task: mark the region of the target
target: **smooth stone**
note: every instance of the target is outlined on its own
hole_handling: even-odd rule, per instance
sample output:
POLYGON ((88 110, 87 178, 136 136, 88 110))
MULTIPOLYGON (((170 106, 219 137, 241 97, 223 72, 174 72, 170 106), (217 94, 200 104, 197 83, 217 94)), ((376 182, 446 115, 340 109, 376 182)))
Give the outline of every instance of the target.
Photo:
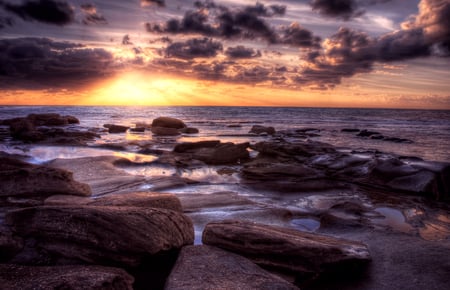
POLYGON ((265 133, 269 135, 273 135, 277 132, 276 131, 274 128, 275 127, 268 127, 260 125, 253 125, 249 133, 252 133, 260 135, 260 134, 265 133))
POLYGON ((6 214, 5 221, 11 228, 14 234, 23 238, 31 251, 45 257, 37 260, 28 250, 22 252, 10 261, 25 264, 34 264, 42 260, 49 261, 50 264, 68 260, 74 263, 81 262, 90 264, 103 265, 138 266, 146 258, 172 250, 177 250, 186 245, 193 244, 194 238, 194 230, 191 220, 179 212, 163 209, 136 207, 99 206, 42 206, 10 211, 6 214))
POLYGON ((224 143, 215 140, 213 141, 203 141, 191 143, 185 143, 177 144, 174 149, 174 152, 179 153, 187 154, 193 159, 199 160, 207 164, 215 165, 226 164, 234 164, 239 163, 249 158, 249 153, 247 149, 250 143, 235 144, 230 142, 224 143))
POLYGON ((131 127, 126 126, 111 124, 104 124, 103 126, 108 129, 108 132, 112 134, 120 133, 124 133, 131 127))
POLYGON ((175 265, 165 285, 165 290, 204 289, 280 289, 298 289, 298 288, 279 277, 272 274, 264 270, 247 259, 238 255, 210 246, 187 246, 182 249, 175 265))
POLYGON ((206 208, 211 208, 231 206, 252 205, 256 203, 244 197, 240 196, 234 192, 215 192, 217 193, 205 194, 193 193, 181 194, 177 194, 177 197, 180 199, 184 212, 191 212, 200 211, 206 208))
POLYGON ((185 128, 187 127, 185 123, 181 120, 176 118, 166 117, 158 117, 152 121, 152 127, 162 127, 167 128, 180 129, 185 128))
POLYGON ((184 128, 180 129, 181 134, 182 133, 189 134, 195 134, 199 133, 199 129, 191 127, 186 127, 188 128, 184 128))
POLYGON ((153 134, 163 136, 174 136, 179 135, 181 134, 179 129, 167 127, 162 127, 152 126, 151 131, 153 134))
POLYGON ((41 202, 49 196, 58 194, 67 195, 88 196, 92 194, 89 185, 75 181, 71 172, 61 169, 45 166, 31 164, 15 159, 5 157, 0 159, 0 204, 9 203, 15 199, 28 199, 32 202, 41 202))
POLYGON ((367 246, 362 243, 328 236, 254 223, 231 220, 230 221, 214 222, 207 224, 203 233, 202 240, 204 244, 215 246, 244 256, 263 267, 293 273, 302 276, 306 274, 314 276, 322 273, 337 272, 351 276, 353 270, 362 269, 371 259, 367 246))
POLYGON ((4 264, 0 266, 0 284, 2 289, 14 290, 31 289, 70 289, 74 290, 97 289, 111 290, 118 289, 133 289, 133 283, 134 279, 126 271, 117 268, 97 266, 79 266, 75 265, 67 266, 51 266, 41 267, 25 266, 8 264, 4 264))
POLYGON ((46 205, 78 205, 101 206, 126 206, 150 208, 159 208, 168 209, 180 212, 182 212, 182 207, 179 199, 175 195, 167 193, 147 192, 129 192, 131 193, 119 194, 114 194, 106 195, 95 198, 88 198, 60 195, 52 196, 46 199, 44 203, 46 205))
POLYGON ((130 128, 130 131, 133 132, 145 132, 145 127, 137 127, 133 128, 130 128))

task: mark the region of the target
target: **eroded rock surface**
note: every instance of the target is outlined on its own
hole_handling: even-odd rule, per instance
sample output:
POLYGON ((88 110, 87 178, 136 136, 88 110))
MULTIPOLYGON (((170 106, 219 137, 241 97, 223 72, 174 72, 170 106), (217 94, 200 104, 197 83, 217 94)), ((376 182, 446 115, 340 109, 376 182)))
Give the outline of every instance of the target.
POLYGON ((213 222, 206 225, 202 239, 204 244, 215 246, 245 256, 257 264, 266 268, 293 273, 302 276, 315 276, 323 273, 336 272, 351 275, 351 271, 365 267, 371 259, 368 248, 363 243, 311 233, 302 232, 284 228, 234 220, 219 222, 213 222))
POLYGON ((28 250, 18 254, 12 261, 27 264, 34 263, 35 257, 29 253, 37 253, 42 261, 44 255, 50 264, 63 260, 93 264, 107 265, 136 266, 140 264, 142 260, 156 254, 180 248, 193 243, 194 233, 191 220, 177 211, 153 208, 131 207, 95 206, 42 206, 11 211, 6 214, 6 222, 11 228, 13 233, 23 238, 28 246, 28 250))
POLYGON ((133 277, 123 270, 115 268, 98 266, 75 266, 36 267, 13 265, 4 264, 0 266, 0 284, 2 289, 16 290, 27 289, 71 289, 75 290, 94 289, 98 290, 117 289, 133 289, 133 277))
POLYGON ((174 149, 175 153, 186 155, 193 159, 199 160, 207 164, 215 165, 224 164, 235 164, 245 160, 249 158, 249 153, 247 150, 249 143, 234 144, 230 142, 224 143, 219 142, 221 141, 201 141, 199 142, 189 143, 185 143, 177 144, 174 149))
POLYGON ((238 255, 210 246, 187 246, 182 249, 180 253, 177 261, 169 277, 165 286, 165 290, 204 289, 288 289, 298 289, 298 288, 284 280, 262 269, 247 259, 238 255))
POLYGON ((90 187, 86 184, 75 181, 72 173, 68 171, 47 166, 35 165, 24 162, 13 158, 4 157, 0 159, 0 204, 26 205, 40 204, 46 198, 50 196, 59 194, 66 195, 88 196, 92 193, 90 187))

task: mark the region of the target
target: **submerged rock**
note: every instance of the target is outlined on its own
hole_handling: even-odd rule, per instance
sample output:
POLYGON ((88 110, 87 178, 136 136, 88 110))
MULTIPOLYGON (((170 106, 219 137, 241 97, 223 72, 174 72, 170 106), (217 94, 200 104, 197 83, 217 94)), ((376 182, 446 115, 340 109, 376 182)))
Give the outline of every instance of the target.
POLYGON ((145 259, 154 255, 177 249, 193 243, 194 237, 194 232, 191 220, 179 212, 163 209, 135 207, 91 206, 79 206, 42 206, 11 211, 7 213, 5 220, 15 235, 22 237, 27 245, 28 249, 18 254, 12 261, 26 264, 35 263, 38 255, 38 261, 46 260, 56 264, 60 261, 69 261, 103 265, 137 266, 145 259))
POLYGON ((184 128, 180 129, 181 134, 182 133, 189 134, 195 134, 199 133, 199 129, 191 127, 186 127, 188 128, 184 128))
POLYGON ((284 280, 262 269, 247 259, 238 255, 210 246, 187 246, 182 249, 180 253, 177 261, 165 285, 165 290, 204 289, 290 289, 294 290, 298 288, 284 280))
POLYGON ((98 266, 80 266, 74 265, 70 266, 36 267, 4 264, 6 265, 0 265, 0 284, 3 289, 17 290, 22 289, 71 289, 75 290, 90 289, 125 289, 133 289, 133 277, 123 270, 115 268, 98 266))
POLYGON ((120 133, 124 133, 131 127, 126 126, 111 124, 104 124, 103 127, 107 128, 109 133, 113 134, 120 133))
POLYGON ((363 243, 316 234, 260 224, 238 221, 210 222, 205 228, 202 239, 204 244, 218 247, 244 256, 263 267, 289 273, 295 273, 300 277, 305 276, 312 277, 324 273, 333 273, 338 272, 351 277, 352 271, 364 268, 371 259, 368 248, 363 243))
POLYGON ((0 204, 11 204, 22 205, 41 203, 49 196, 58 194, 67 195, 88 196, 92 193, 90 187, 86 184, 75 181, 71 172, 61 169, 45 166, 31 164, 15 159, 4 157, 0 159, 0 204))

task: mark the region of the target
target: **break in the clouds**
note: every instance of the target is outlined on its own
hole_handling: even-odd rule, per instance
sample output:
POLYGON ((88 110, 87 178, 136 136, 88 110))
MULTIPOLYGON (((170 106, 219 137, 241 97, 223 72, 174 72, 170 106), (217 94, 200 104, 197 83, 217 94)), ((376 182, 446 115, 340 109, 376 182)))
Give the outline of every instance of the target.
POLYGON ((6 1, 0 2, 0 4, 5 10, 14 14, 26 21, 37 21, 51 24, 60 25, 65 25, 69 24, 74 21, 74 11, 70 4, 66 1, 50 0, 32 0, 28 1, 25 1, 21 4, 13 4, 6 1))
POLYGON ((3 84, 11 88, 24 88, 60 87, 71 86, 83 80, 103 77, 111 72, 109 68, 113 58, 112 54, 105 50, 100 48, 86 48, 81 44, 66 42, 58 42, 43 38, 20 38, 16 39, 6 39, 0 40, 0 78, 3 84))

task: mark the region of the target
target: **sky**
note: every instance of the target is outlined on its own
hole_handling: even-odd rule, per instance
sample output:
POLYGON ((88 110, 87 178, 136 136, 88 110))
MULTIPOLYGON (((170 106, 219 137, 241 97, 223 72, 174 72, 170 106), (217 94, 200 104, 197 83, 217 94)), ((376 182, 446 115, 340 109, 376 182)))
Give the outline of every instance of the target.
POLYGON ((214 1, 168 0, 0 0, 0 105, 196 105, 243 106, 357 107, 450 109, 450 0, 283 0, 273 1, 221 0, 214 1))

